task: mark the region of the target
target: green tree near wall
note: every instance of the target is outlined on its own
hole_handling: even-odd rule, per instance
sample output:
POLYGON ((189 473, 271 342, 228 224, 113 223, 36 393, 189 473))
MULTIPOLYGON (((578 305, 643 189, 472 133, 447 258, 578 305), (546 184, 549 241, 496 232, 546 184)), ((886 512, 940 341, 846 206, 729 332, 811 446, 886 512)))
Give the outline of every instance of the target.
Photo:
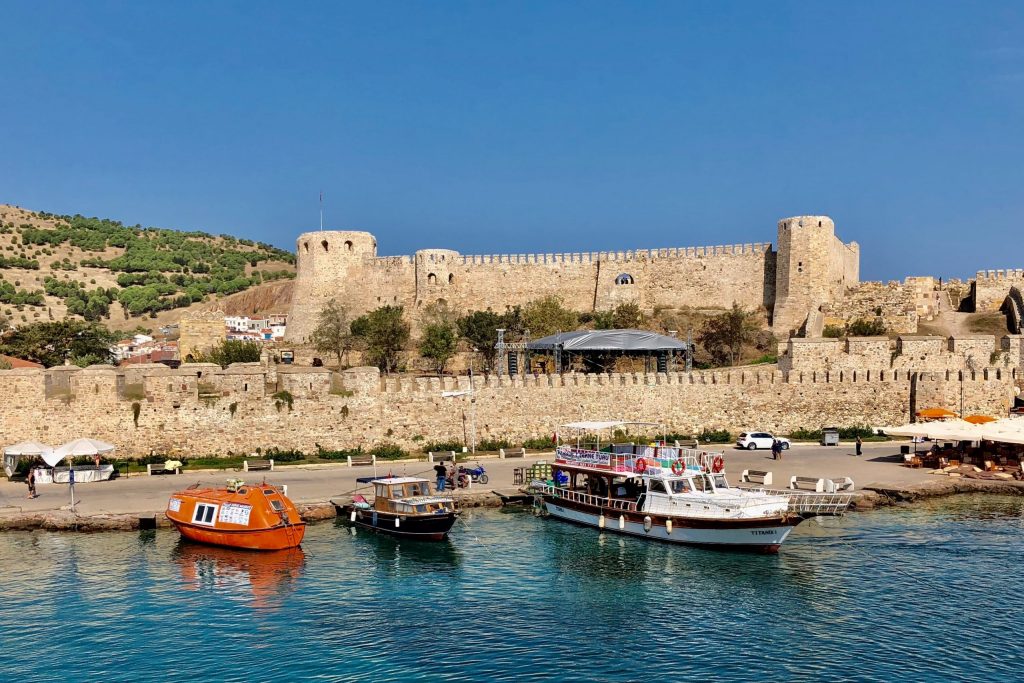
POLYGON ((407 346, 410 336, 410 324, 403 319, 404 306, 384 306, 353 320, 350 328, 353 335, 361 342, 369 361, 385 372, 394 372, 398 370, 401 353, 407 346))
POLYGON ((62 321, 33 323, 5 332, 0 339, 0 353, 41 363, 47 367, 62 365, 67 360, 73 364, 83 367, 93 364, 112 363, 111 348, 119 336, 102 325, 74 319, 66 319, 62 321))
POLYGON ((490 310, 485 311, 474 311, 465 316, 459 318, 456 322, 459 335, 483 356, 485 372, 493 368, 496 358, 497 328, 504 328, 504 317, 490 310))
POLYGON ((435 323, 429 323, 423 329, 423 336, 419 344, 419 351, 421 355, 431 361, 433 369, 440 375, 444 372, 445 365, 456 353, 458 340, 456 331, 452 326, 435 323))
POLYGON ((224 340, 207 351, 193 354, 194 362, 205 363, 215 363, 224 368, 233 363, 260 362, 263 346, 257 342, 238 340, 224 340))
POLYGON ((741 357, 743 346, 754 340, 757 330, 757 326, 753 316, 734 303, 732 309, 708 320, 704 325, 698 336, 698 340, 709 354, 714 362, 719 365, 736 365, 741 357))
POLYGON ((310 342, 318 352, 334 354, 340 368, 344 356, 351 348, 353 344, 353 337, 347 311, 335 299, 331 299, 321 310, 318 316, 316 326, 310 335, 310 342))
POLYGON ((579 317, 577 313, 566 308, 559 296, 551 295, 530 302, 523 307, 522 314, 522 323, 530 332, 531 338, 539 338, 560 332, 575 331, 579 325, 579 317))

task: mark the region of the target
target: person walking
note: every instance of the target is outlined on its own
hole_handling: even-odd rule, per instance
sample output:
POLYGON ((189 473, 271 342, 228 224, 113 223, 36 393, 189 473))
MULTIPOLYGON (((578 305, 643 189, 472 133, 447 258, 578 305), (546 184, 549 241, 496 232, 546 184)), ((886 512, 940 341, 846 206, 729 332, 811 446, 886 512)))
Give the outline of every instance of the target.
POLYGON ((857 456, 862 456, 862 438, 857 434, 855 441, 855 452, 857 456))
POLYGON ((36 485, 36 480, 34 463, 30 467, 26 479, 28 490, 27 498, 32 499, 37 498, 36 485))
POLYGON ((436 491, 444 491, 446 487, 447 469, 443 462, 439 462, 433 468, 436 474, 436 491))
POLYGON ((778 460, 782 460, 782 446, 781 442, 777 439, 773 439, 771 450, 773 455, 773 459, 778 460))

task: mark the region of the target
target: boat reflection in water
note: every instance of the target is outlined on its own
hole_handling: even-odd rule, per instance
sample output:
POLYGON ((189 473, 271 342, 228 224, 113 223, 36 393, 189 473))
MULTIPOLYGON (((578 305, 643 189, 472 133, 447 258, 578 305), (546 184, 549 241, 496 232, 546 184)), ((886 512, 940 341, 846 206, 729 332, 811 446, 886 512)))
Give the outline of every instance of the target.
POLYGON ((174 550, 172 556, 181 569, 184 589, 197 591, 214 590, 233 599, 251 599, 253 608, 276 608, 280 606, 281 599, 294 590, 304 568, 305 554, 300 547, 274 551, 248 551, 201 544, 181 540, 174 550))
POLYGON ((447 575, 454 575, 461 563, 462 555, 456 544, 450 539, 428 543, 409 543, 391 535, 371 533, 361 528, 353 526, 345 519, 339 518, 335 522, 335 528, 347 530, 347 543, 351 543, 353 553, 366 558, 376 571, 383 572, 390 576, 447 575))

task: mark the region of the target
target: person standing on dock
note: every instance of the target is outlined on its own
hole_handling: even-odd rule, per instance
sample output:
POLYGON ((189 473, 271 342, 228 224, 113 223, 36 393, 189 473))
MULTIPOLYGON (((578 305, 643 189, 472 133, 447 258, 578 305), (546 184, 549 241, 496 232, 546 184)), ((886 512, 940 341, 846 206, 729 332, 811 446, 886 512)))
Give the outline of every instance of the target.
POLYGON ((36 486, 35 465, 34 461, 29 468, 26 480, 28 488, 28 493, 27 498, 32 499, 37 498, 36 486))
POLYGON ((446 486, 447 473, 447 469, 443 462, 439 462, 434 467, 436 475, 436 490, 440 492, 445 490, 446 486))
POLYGON ((855 452, 857 456, 862 456, 862 439, 860 435, 857 435, 855 441, 855 452))

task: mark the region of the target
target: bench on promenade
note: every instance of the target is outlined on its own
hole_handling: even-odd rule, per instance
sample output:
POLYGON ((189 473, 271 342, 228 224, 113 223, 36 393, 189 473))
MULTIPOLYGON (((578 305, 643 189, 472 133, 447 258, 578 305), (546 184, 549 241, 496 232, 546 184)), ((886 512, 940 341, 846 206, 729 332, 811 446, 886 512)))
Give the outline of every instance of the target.
POLYGON ((832 493, 837 493, 854 490, 854 481, 849 477, 833 477, 825 480, 825 492, 832 493))
POLYGON ((167 468, 164 463, 158 463, 156 464, 147 464, 147 474, 151 476, 157 475, 174 474, 180 474, 180 467, 167 468))
POLYGON ((456 451, 445 451, 441 452, 428 452, 428 461, 432 463, 435 462, 455 462, 456 456, 456 451))
POLYGON ((773 482, 773 476, 771 471, 752 470, 746 469, 742 471, 740 479, 741 483, 754 483, 766 486, 771 486, 773 482))
POLYGON ((508 449, 502 448, 499 449, 499 459, 514 458, 525 458, 526 454, 526 449, 522 447, 520 448, 512 448, 508 449))
POLYGON ((266 470, 273 471, 274 467, 274 463, 273 459, 255 459, 253 460, 247 460, 243 461, 243 470, 247 472, 250 471, 266 470))
POLYGON ((363 455, 350 456, 352 455, 347 456, 347 462, 349 467, 355 466, 376 465, 376 456, 372 454, 361 454, 363 455))
POLYGON ((820 493, 825 492, 825 480, 821 478, 797 476, 793 475, 790 480, 789 488, 795 490, 805 490, 818 492, 820 493))

